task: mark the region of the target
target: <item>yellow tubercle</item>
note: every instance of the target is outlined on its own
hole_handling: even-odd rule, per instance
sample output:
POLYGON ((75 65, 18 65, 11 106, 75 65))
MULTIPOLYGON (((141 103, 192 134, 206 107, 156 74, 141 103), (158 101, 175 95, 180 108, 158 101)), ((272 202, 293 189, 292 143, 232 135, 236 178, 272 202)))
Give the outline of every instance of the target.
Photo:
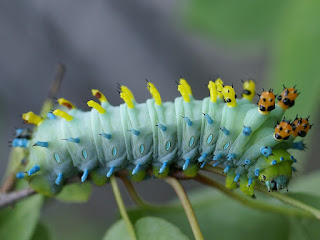
POLYGON ((73 117, 65 112, 59 109, 55 109, 57 110, 53 111, 53 114, 60 117, 66 119, 64 120, 70 121, 74 118, 73 117))
POLYGON ((33 124, 37 126, 39 126, 42 122, 43 120, 44 119, 39 116, 30 111, 27 113, 22 114, 22 118, 25 122, 29 124, 33 124))
POLYGON ((125 92, 121 92, 120 95, 120 96, 124 101, 127 105, 129 109, 130 107, 131 109, 134 108, 134 104, 130 96, 125 92))
POLYGON ((134 96, 129 88, 123 85, 121 85, 120 90, 121 88, 121 92, 126 94, 128 98, 129 97, 131 100, 135 100, 134 96))
POLYGON ((88 106, 93 108, 99 112, 100 114, 104 114, 106 111, 100 104, 92 100, 88 101, 87 104, 88 106))
POLYGON ((154 85, 155 84, 153 84, 149 82, 147 83, 147 87, 150 93, 154 99, 156 104, 160 106, 162 103, 161 97, 160 94, 154 85))
POLYGON ((192 91, 190 86, 187 81, 183 78, 180 78, 180 83, 179 84, 183 86, 184 86, 184 87, 186 90, 188 94, 192 96, 192 91))
POLYGON ((178 85, 178 90, 180 93, 182 97, 185 102, 190 102, 190 98, 188 92, 185 87, 184 85, 178 85))
POLYGON ((223 97, 222 91, 224 86, 222 85, 224 84, 222 80, 220 79, 222 78, 217 78, 215 82, 217 91, 218 91, 218 97, 222 99, 223 97))
POLYGON ((57 101, 59 105, 67 107, 69 110, 74 109, 75 107, 72 103, 64 98, 58 98, 57 101))
POLYGON ((210 92, 210 101, 212 102, 216 102, 217 100, 217 96, 218 92, 216 86, 216 85, 213 81, 209 81, 208 88, 210 92))
POLYGON ((224 86, 222 92, 224 99, 226 102, 228 107, 235 107, 237 106, 236 97, 235 91, 234 91, 233 87, 229 86, 224 86))
POLYGON ((242 97, 250 101, 252 101, 255 95, 255 82, 251 80, 248 80, 243 82, 243 90, 242 97))
POLYGON ((96 89, 91 89, 92 95, 97 98, 99 98, 97 99, 101 102, 99 103, 107 102, 107 100, 104 94, 100 91, 96 89))

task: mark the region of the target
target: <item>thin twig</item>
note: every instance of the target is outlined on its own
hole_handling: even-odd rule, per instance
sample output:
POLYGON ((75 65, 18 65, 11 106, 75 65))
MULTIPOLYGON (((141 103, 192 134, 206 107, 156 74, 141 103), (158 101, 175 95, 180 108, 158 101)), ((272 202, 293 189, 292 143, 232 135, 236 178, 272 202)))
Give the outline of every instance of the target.
POLYGON ((116 181, 115 176, 111 176, 110 178, 110 182, 113 190, 116 201, 117 202, 120 213, 126 225, 132 240, 136 240, 137 239, 134 228, 130 220, 125 207, 124 203, 122 199, 121 194, 116 181))
POLYGON ((146 203, 139 195, 133 185, 131 181, 129 181, 126 177, 122 176, 119 176, 120 180, 121 179, 125 186, 132 199, 136 205, 142 208, 143 208, 151 204, 146 203))
POLYGON ((15 202, 24 198, 32 195, 36 193, 33 189, 29 188, 21 190, 17 191, 16 191, 9 193, 4 193, 0 194, 0 209, 9 205, 15 202))
MULTIPOLYGON (((255 186, 255 190, 257 190, 264 193, 268 195, 276 198, 280 200, 285 203, 287 203, 293 206, 308 212, 314 216, 315 218, 320 219, 320 212, 318 209, 311 207, 308 205, 302 202, 287 196, 288 195, 277 192, 268 192, 264 186, 262 184, 258 183, 255 186)), ((223 169, 221 168, 213 167, 209 165, 206 165, 203 169, 203 170, 217 174, 221 175, 223 173, 223 169)))
POLYGON ((219 167, 213 167, 207 164, 208 165, 205 165, 202 169, 202 170, 211 172, 215 174, 222 175, 223 175, 223 169, 219 167))
POLYGON ((222 184, 208 177, 201 174, 199 174, 193 179, 195 180, 206 185, 213 187, 219 190, 231 198, 249 207, 258 209, 266 211, 271 211, 277 213, 279 213, 285 215, 297 216, 302 217, 314 217, 313 215, 308 212, 295 208, 289 208, 287 207, 268 204, 266 204, 257 200, 253 200, 246 196, 240 193, 240 194, 236 192, 229 189, 222 184))
POLYGON ((8 192, 14 188, 16 180, 16 174, 12 172, 8 176, 4 181, 1 187, 0 192, 0 193, 4 193, 8 192))
POLYGON ((54 80, 51 86, 48 94, 48 98, 53 99, 51 98, 56 97, 56 95, 60 88, 64 75, 66 71, 66 67, 65 64, 61 63, 58 63, 55 75, 54 80))
POLYGON ((50 111, 53 106, 53 98, 55 98, 61 86, 62 81, 66 70, 66 66, 64 64, 60 63, 57 66, 57 67, 54 79, 49 89, 48 96, 46 100, 44 102, 41 109, 40 114, 43 118, 45 118, 47 113, 50 111))
POLYGON ((287 203, 291 205, 304 210, 308 212, 313 215, 314 215, 314 217, 320 220, 320 212, 319 210, 308 205, 291 197, 281 193, 277 192, 269 192, 264 188, 261 186, 256 187, 258 188, 254 188, 257 190, 271 196, 276 198, 280 200, 285 203, 287 203))
POLYGON ((184 189, 180 183, 176 178, 171 177, 168 177, 164 178, 164 182, 165 181, 173 187, 182 204, 193 232, 194 236, 196 240, 202 240, 204 239, 201 231, 196 217, 189 199, 184 189))

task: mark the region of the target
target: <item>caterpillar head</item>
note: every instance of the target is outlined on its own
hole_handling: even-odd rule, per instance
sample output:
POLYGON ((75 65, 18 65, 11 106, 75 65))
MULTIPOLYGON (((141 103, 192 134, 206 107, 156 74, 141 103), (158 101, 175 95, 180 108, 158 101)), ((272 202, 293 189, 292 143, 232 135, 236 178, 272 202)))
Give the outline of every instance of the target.
POLYGON ((228 107, 235 107, 237 105, 236 101, 237 95, 236 95, 234 90, 232 86, 224 86, 222 90, 222 92, 225 102, 227 103, 228 107))
POLYGON ((293 161, 290 155, 287 151, 280 149, 273 151, 273 155, 272 158, 267 158, 263 157, 264 161, 269 165, 268 167, 260 171, 259 179, 260 181, 265 183, 268 189, 268 191, 273 190, 279 190, 284 188, 287 187, 288 183, 292 176, 292 165, 293 161), (276 162, 276 164, 273 163, 276 162))
POLYGON ((308 119, 309 117, 305 119, 296 117, 296 119, 291 123, 292 127, 292 135, 295 137, 299 136, 301 137, 305 137, 307 133, 311 128, 311 124, 310 126, 308 119))
POLYGON ((250 101, 254 98, 255 92, 255 85, 254 81, 250 80, 248 80, 243 82, 243 86, 242 97, 250 101))
POLYGON ((258 108, 260 113, 264 115, 266 115, 270 113, 271 111, 275 109, 275 96, 271 89, 269 91, 265 91, 261 93, 260 98, 258 102, 258 108))
POLYGON ((277 140, 287 140, 290 136, 292 132, 292 127, 289 121, 287 121, 283 120, 275 126, 274 137, 277 140))
POLYGON ((285 88, 287 87, 283 86, 284 88, 283 92, 279 95, 277 99, 280 101, 277 104, 283 109, 287 109, 293 106, 298 95, 299 94, 295 88, 296 87, 289 88, 285 88))

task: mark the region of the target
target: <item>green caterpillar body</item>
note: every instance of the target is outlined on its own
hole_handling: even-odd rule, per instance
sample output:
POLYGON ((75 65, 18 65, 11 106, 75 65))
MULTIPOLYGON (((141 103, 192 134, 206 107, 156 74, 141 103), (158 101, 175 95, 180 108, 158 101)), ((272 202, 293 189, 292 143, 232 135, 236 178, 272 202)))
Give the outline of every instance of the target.
MULTIPOLYGON (((75 108, 69 101, 61 98, 59 103, 69 108, 68 113, 59 109, 47 114, 48 118, 42 119, 30 112, 23 116, 26 122, 39 125, 28 140, 20 129, 12 145, 19 147, 27 147, 30 152, 26 172, 18 172, 17 177, 27 179, 35 190, 46 195, 52 195, 59 192, 67 180, 82 172, 82 183, 90 176, 97 185, 104 184, 110 176, 126 168, 134 180, 144 180, 148 169, 152 166, 155 177, 163 177, 168 175, 172 167, 181 168, 186 175, 194 176, 198 170, 208 164, 223 167, 223 172, 227 175, 226 185, 231 188, 237 186, 236 182, 240 181, 240 188, 245 194, 253 195, 253 186, 256 181, 264 181, 269 190, 286 188, 292 174, 292 165, 295 159, 286 151, 291 148, 303 149, 303 142, 295 142, 293 124, 286 121, 280 123, 287 105, 282 106, 283 99, 276 105, 267 106, 266 101, 260 97, 258 107, 250 101, 255 93, 250 80, 250 94, 244 91, 243 99, 238 100, 232 87, 226 86, 219 89, 219 80, 209 86, 211 96, 200 101, 193 99, 190 87, 183 78, 178 88, 182 95, 173 102, 162 102, 159 94, 153 84, 149 83, 148 88, 154 98, 138 105, 129 89, 122 85, 120 94, 126 103, 116 106, 110 105, 100 91, 94 90, 102 105, 89 100, 88 105, 92 107, 92 111, 84 112, 75 108)), ((272 91, 267 91, 264 96, 273 95, 272 91)), ((311 127, 307 121, 308 127, 303 130, 307 132, 311 127)), ((309 119, 299 119, 305 121, 309 119)))

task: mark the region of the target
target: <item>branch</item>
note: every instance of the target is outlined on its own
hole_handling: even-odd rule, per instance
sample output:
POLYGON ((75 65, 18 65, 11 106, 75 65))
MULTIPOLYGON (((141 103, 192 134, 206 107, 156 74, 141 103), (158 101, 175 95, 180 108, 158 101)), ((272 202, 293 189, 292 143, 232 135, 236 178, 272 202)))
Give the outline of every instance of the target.
POLYGON ((134 228, 130 220, 128 215, 119 189, 114 175, 110 177, 110 182, 113 190, 116 201, 117 202, 120 213, 126 225, 132 240, 137 240, 137 239, 134 228))
POLYGON ((186 214, 193 232, 194 236, 196 240, 202 240, 204 239, 202 234, 196 217, 189 199, 185 191, 180 183, 176 178, 171 177, 168 177, 164 178, 164 182, 165 181, 173 187, 179 198, 181 202, 186 214))
POLYGON ((131 181, 129 181, 126 177, 122 176, 119 176, 120 180, 121 179, 125 186, 127 190, 135 204, 141 208, 153 208, 153 205, 150 204, 144 201, 139 195, 133 185, 131 181))
POLYGON ((302 217, 314 217, 313 215, 308 212, 299 209, 293 208, 288 208, 288 207, 266 204, 262 202, 257 200, 253 200, 241 193, 238 193, 229 189, 222 184, 212 179, 201 174, 199 174, 193 179, 201 183, 215 188, 219 190, 229 197, 249 207, 265 211, 269 211, 282 214, 285 215, 297 216, 302 217))
POLYGON ((9 205, 10 204, 11 204, 26 197, 30 196, 36 193, 33 189, 29 188, 21 190, 17 191, 16 191, 9 193, 4 193, 0 194, 0 209, 9 205))

